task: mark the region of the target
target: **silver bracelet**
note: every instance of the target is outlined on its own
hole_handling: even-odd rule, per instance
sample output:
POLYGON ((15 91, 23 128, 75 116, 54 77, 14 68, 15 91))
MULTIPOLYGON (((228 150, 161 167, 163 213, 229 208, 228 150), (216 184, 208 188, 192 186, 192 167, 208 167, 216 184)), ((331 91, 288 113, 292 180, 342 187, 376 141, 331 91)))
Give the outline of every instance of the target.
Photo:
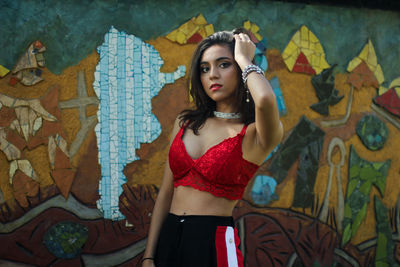
POLYGON ((247 81, 248 75, 252 72, 256 72, 256 73, 264 75, 264 73, 260 67, 256 65, 252 64, 246 66, 242 73, 242 77, 243 83, 247 88, 247 81))

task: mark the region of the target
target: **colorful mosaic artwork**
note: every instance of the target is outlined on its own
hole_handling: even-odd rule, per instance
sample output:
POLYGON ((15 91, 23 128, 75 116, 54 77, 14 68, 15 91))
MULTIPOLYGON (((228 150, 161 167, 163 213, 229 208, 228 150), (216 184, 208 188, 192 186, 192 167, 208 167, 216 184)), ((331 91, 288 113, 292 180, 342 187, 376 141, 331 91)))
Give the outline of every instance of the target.
POLYGON ((267 42, 266 38, 260 35, 258 25, 249 21, 245 21, 243 25, 244 28, 249 32, 251 40, 255 43, 256 47, 254 58, 254 62, 265 72, 268 68, 268 62, 266 57, 265 54, 267 46, 267 42))
POLYGON ((101 59, 95 70, 95 80, 93 86, 100 101, 100 107, 98 113, 98 123, 95 129, 99 151, 99 159, 102 175, 99 188, 101 199, 97 202, 98 208, 104 212, 104 218, 117 220, 125 218, 118 209, 119 197, 122 192, 122 186, 126 181, 123 171, 124 166, 128 163, 139 159, 135 151, 139 148, 141 143, 149 143, 155 140, 161 133, 161 127, 157 119, 152 112, 151 101, 166 83, 172 83, 177 79, 185 75, 185 66, 181 66, 173 73, 161 73, 160 69, 164 62, 157 51, 151 46, 133 35, 129 35, 124 32, 120 32, 113 27, 109 31, 105 36, 105 42, 97 49, 101 59))
MULTIPOLYGON (((373 46, 371 40, 368 40, 368 42, 364 47, 359 56, 350 61, 347 67, 347 71, 349 72, 353 72, 354 71, 360 74, 361 73, 365 73, 365 71, 359 70, 357 70, 357 68, 362 62, 366 63, 369 69, 375 76, 375 77, 379 84, 382 84, 384 81, 384 75, 381 67, 378 63, 377 57, 373 46)), ((369 75, 367 74, 369 73, 365 74, 363 75, 369 75)))
POLYGON ((316 36, 304 25, 294 34, 294 35, 282 53, 282 57, 285 63, 289 70, 295 72, 311 74, 312 75, 321 73, 325 69, 330 67, 325 58, 325 53, 322 46, 316 36))
POLYGON ((193 43, 198 43, 204 38, 214 33, 214 29, 212 24, 207 24, 207 22, 202 14, 201 14, 196 17, 194 17, 190 20, 182 25, 177 29, 174 30, 165 37, 172 41, 180 44, 193 43))
POLYGON ((383 198, 384 195, 386 183, 386 177, 391 163, 390 159, 384 162, 370 162, 361 158, 356 152, 352 145, 350 148, 348 181, 344 212, 343 229, 342 245, 346 245, 356 233, 365 217, 367 212, 367 206, 370 200, 369 196, 372 185, 375 185, 383 198))

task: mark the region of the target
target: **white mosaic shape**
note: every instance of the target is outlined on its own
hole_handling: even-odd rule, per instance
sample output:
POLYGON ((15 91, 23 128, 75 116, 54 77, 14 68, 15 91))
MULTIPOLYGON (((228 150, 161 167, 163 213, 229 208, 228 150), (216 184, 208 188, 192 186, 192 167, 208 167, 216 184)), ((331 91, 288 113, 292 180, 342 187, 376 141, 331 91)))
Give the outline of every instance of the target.
POLYGON ((96 68, 93 87, 100 101, 98 113, 98 123, 95 129, 99 151, 99 162, 101 166, 101 180, 99 186, 99 193, 101 197, 97 203, 98 208, 102 211, 105 219, 119 220, 125 218, 118 209, 119 197, 122 192, 122 184, 126 183, 126 178, 123 173, 123 169, 126 164, 139 159, 136 153, 136 149, 140 148, 140 143, 152 143, 161 134, 161 126, 152 112, 151 101, 166 83, 172 83, 177 79, 185 75, 185 66, 181 66, 173 73, 161 73, 160 69, 164 62, 157 51, 150 45, 143 42, 140 38, 117 31, 113 26, 109 31, 105 36, 105 41, 97 50, 100 55, 100 61, 96 68))

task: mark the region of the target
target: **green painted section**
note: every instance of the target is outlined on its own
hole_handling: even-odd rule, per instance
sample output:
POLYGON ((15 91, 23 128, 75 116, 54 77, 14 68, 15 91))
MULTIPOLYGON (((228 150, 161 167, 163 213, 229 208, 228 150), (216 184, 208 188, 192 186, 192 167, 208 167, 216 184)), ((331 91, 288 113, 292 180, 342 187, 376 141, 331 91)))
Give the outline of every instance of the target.
POLYGON ((0 44, 2 48, 0 54, 0 64, 12 68, 19 56, 33 40, 39 39, 49 48, 45 54, 47 66, 52 72, 59 74, 66 67, 76 64, 92 52, 103 42, 104 35, 112 25, 119 30, 135 35, 144 40, 152 39, 166 34, 201 12, 207 21, 214 25, 215 30, 231 29, 242 25, 242 22, 248 19, 260 25, 260 34, 267 38, 269 47, 283 50, 292 36, 303 24, 316 34, 325 49, 328 64, 338 63, 337 71, 344 71, 349 61, 359 54, 369 38, 371 38, 388 84, 392 80, 400 75, 397 70, 400 62, 400 14, 395 12, 369 9, 346 8, 318 5, 309 5, 293 3, 248 0, 228 1, 200 1, 196 0, 176 1, 155 0, 151 1, 108 0, 70 0, 66 1, 46 0, 39 1, 25 0, 1 0, 0 5, 0 16, 2 23, 0 30, 0 44))

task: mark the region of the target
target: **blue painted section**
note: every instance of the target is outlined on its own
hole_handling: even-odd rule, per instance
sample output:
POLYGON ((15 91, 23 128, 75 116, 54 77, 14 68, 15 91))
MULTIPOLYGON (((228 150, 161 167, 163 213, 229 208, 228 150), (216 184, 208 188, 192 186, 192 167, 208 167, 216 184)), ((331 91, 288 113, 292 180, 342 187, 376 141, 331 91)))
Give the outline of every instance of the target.
POLYGON ((280 115, 281 116, 286 115, 287 112, 284 99, 279 85, 279 81, 277 77, 274 77, 269 81, 273 89, 276 99, 277 102, 280 115))
POLYGON ((266 205, 273 201, 278 199, 278 197, 275 193, 276 186, 277 184, 276 180, 272 177, 265 175, 258 175, 255 179, 251 192, 251 195, 254 202, 255 203, 259 205, 266 205))
POLYGON ((279 143, 267 157, 265 160, 266 161, 270 159, 274 154, 275 153, 277 152, 280 146, 280 145, 279 143))

